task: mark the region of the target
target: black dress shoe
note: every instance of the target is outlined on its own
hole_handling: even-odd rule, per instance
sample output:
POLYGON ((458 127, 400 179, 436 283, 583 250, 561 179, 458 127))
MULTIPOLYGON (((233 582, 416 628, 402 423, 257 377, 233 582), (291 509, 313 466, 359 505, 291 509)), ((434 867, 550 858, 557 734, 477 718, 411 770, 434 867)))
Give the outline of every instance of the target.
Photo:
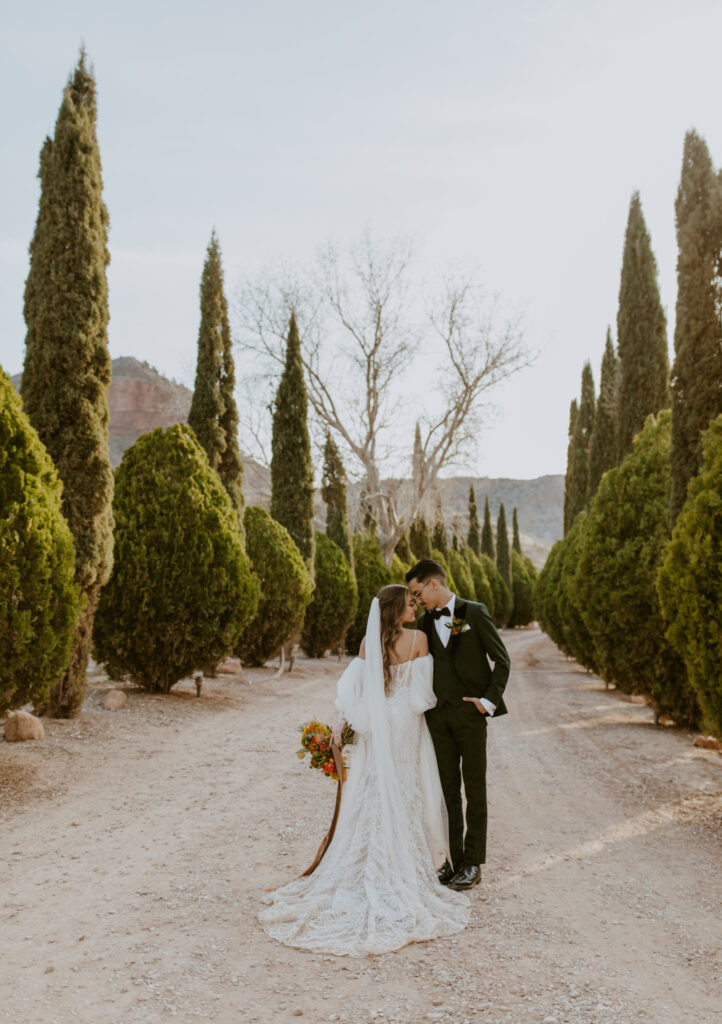
POLYGON ((481 867, 477 865, 471 866, 462 865, 449 882, 448 887, 457 891, 464 891, 469 889, 478 884, 481 880, 481 867))
POLYGON ((448 861, 445 861, 441 868, 437 872, 437 878, 442 885, 448 885, 455 874, 454 868, 452 866, 448 861))

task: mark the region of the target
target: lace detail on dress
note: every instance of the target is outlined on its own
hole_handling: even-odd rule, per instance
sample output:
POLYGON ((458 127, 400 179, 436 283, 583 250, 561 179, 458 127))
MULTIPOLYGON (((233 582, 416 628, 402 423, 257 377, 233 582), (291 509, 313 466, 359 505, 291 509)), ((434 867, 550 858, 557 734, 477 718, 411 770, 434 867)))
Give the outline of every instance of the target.
POLYGON ((439 819, 433 813, 436 800, 442 802, 432 744, 422 711, 434 702, 431 687, 431 657, 426 657, 392 667, 392 685, 386 700, 394 763, 404 802, 405 820, 395 822, 394 828, 404 829, 413 863, 397 864, 390 851, 399 847, 384 833, 381 806, 384 792, 371 757, 369 737, 361 735, 350 750, 348 782, 344 791, 336 834, 323 860, 313 875, 294 881, 266 897, 270 905, 258 915, 268 934, 284 943, 318 952, 357 956, 389 952, 410 943, 452 934, 464 928, 469 918, 469 898, 440 886, 435 871, 439 859, 439 819))

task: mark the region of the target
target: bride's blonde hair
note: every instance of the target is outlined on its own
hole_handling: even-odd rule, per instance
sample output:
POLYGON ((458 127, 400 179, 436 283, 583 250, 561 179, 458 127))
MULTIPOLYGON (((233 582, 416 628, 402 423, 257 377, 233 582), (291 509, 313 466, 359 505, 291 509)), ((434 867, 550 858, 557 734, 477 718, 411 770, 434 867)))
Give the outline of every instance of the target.
POLYGON ((380 628, 385 691, 388 695, 391 680, 390 667, 391 652, 396 641, 402 632, 400 620, 406 606, 409 592, 406 586, 399 584, 392 584, 384 587, 378 592, 377 597, 379 602, 380 628))

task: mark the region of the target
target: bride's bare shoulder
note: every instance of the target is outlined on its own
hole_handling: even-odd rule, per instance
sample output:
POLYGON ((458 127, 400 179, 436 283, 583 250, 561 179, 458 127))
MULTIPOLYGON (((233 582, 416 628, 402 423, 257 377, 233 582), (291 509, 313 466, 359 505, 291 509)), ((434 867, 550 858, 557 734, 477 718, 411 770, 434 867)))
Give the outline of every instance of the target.
POLYGON ((361 642, 358 657, 361 659, 365 659, 365 636, 361 642))
POLYGON ((415 658, 422 657, 429 653, 428 638, 426 634, 423 630, 414 630, 414 654, 415 658))

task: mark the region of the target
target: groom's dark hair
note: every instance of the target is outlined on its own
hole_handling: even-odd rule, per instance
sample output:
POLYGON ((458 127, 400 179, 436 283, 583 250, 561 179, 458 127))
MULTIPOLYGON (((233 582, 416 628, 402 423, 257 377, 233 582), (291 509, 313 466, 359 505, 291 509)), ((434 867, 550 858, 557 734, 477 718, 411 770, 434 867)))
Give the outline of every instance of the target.
POLYGON ((439 578, 442 583, 446 584, 446 573, 442 565, 433 559, 425 558, 416 563, 406 574, 405 577, 407 583, 414 579, 420 583, 424 583, 433 578, 439 578))

